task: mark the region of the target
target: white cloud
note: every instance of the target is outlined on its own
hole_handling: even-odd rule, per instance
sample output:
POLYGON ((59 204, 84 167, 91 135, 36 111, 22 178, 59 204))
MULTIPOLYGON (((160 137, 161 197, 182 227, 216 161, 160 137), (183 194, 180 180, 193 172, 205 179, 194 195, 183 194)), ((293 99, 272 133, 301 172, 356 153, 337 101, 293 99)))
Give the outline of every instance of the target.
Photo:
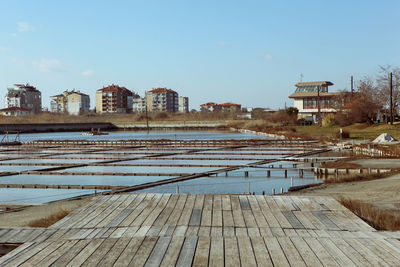
POLYGON ((17 34, 15 33, 11 33, 10 36, 15 37, 17 37, 17 34))
POLYGON ((15 64, 19 66, 25 66, 26 64, 26 62, 22 59, 17 58, 13 57, 12 59, 11 57, 11 61, 15 64))
POLYGON ((268 60, 272 59, 272 55, 270 54, 264 54, 264 59, 268 60))
POLYGON ((58 60, 56 59, 42 59, 39 61, 35 61, 31 63, 36 67, 37 67, 40 72, 63 72, 67 70, 67 69, 66 65, 65 65, 58 60))
POLYGON ((20 32, 24 32, 33 31, 34 29, 35 28, 27 23, 23 22, 19 22, 17 23, 18 27, 18 31, 20 32))
POLYGON ((82 71, 81 75, 82 74, 84 76, 90 76, 94 75, 95 71, 94 73, 94 70, 89 69, 87 70, 82 71))
POLYGON ((1 46, 0 47, 0 51, 8 51, 9 49, 7 47, 1 46))
POLYGON ((218 47, 219 46, 228 46, 229 44, 229 43, 222 41, 220 41, 216 43, 218 47))

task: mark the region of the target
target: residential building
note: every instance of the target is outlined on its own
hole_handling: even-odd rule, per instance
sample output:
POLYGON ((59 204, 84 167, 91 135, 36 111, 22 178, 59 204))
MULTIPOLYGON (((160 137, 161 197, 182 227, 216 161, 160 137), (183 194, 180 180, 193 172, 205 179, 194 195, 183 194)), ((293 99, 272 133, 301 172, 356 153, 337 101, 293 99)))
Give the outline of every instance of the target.
POLYGON ((136 94, 135 94, 126 88, 125 87, 121 87, 117 85, 111 85, 100 89, 96 91, 96 113, 127 113, 132 111, 133 99, 140 97, 136 94))
POLYGON ((200 105, 201 111, 204 112, 220 112, 222 109, 221 105, 213 102, 210 102, 200 105))
POLYGON ((147 111, 146 110, 146 98, 139 98, 141 97, 133 99, 132 111, 135 112, 139 113, 147 111))
POLYGON ((241 106, 240 104, 228 103, 219 104, 221 105, 221 108, 222 112, 233 112, 238 113, 236 112, 241 112, 241 106))
POLYGON ((66 111, 66 102, 67 100, 64 94, 60 94, 58 95, 50 96, 50 112, 55 113, 65 113, 66 111))
POLYGON ((146 93, 146 102, 148 110, 148 111, 153 112, 176 112, 179 110, 179 106, 178 93, 173 90, 165 88, 155 88, 146 93))
POLYGON ((186 97, 179 96, 178 101, 178 111, 182 113, 188 113, 189 111, 189 99, 190 98, 186 97))
POLYGON ((15 107, 3 108, 5 109, 0 109, 0 115, 5 116, 25 116, 29 114, 30 112, 30 110, 23 108, 17 107, 13 106, 15 107))
POLYGON ((67 113, 73 115, 77 115, 89 112, 90 106, 90 97, 86 94, 84 94, 79 91, 74 90, 70 91, 66 90, 61 94, 50 97, 50 111, 54 113, 67 113))
POLYGON ((21 84, 14 84, 14 88, 7 88, 8 92, 5 99, 5 108, 16 107, 22 108, 28 110, 32 114, 36 114, 40 113, 42 109, 41 102, 41 92, 34 87, 28 84, 25 85, 21 84))
POLYGON ((318 120, 318 109, 322 118, 328 114, 332 113, 336 113, 336 109, 338 98, 341 93, 339 92, 328 92, 328 87, 333 85, 333 83, 329 81, 318 81, 314 82, 305 82, 297 83, 295 92, 288 97, 294 100, 294 107, 298 109, 298 119, 303 118, 310 121, 317 122, 318 120))
POLYGON ((72 115, 77 115, 81 114, 88 113, 90 109, 90 99, 89 95, 81 93, 82 92, 76 91, 71 91, 73 92, 68 92, 66 97, 67 101, 67 112, 72 115))
POLYGON ((199 107, 201 107, 201 111, 206 112, 241 112, 241 106, 240 104, 228 103, 218 104, 213 102, 210 102, 203 104, 199 107))

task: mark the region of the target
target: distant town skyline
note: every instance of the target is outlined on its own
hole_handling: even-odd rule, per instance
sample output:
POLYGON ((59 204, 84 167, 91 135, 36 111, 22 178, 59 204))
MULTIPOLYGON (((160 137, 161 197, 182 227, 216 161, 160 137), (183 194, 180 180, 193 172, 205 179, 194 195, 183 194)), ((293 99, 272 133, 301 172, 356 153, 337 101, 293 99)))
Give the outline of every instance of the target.
MULTIPOLYGON (((22 0, 1 3, 3 12, 0 18, 0 107, 4 107, 4 100, 8 88, 16 83, 33 85, 42 92, 42 107, 50 107, 50 96, 68 90, 77 89, 95 99, 96 90, 112 84, 123 86, 143 97, 145 92, 157 87, 171 88, 190 98, 190 109, 200 109, 200 105, 209 101, 238 103, 245 107, 260 107, 281 108, 294 105, 288 97, 293 92, 298 81, 331 81, 335 84, 329 91, 349 89, 351 74, 356 81, 367 75, 376 75, 380 65, 400 66, 400 37, 397 33, 398 17, 400 10, 400 1, 392 0, 375 1, 371 0, 363 1, 235 1, 74 1, 57 2, 46 0, 31 1, 22 0)), ((90 108, 94 108, 93 100, 90 108)))

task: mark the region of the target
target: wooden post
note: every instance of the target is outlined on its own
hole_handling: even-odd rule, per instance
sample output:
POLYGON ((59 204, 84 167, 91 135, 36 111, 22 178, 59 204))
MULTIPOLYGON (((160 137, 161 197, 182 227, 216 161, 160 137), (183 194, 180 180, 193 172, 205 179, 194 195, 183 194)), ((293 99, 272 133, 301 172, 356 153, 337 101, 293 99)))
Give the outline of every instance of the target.
POLYGON ((267 170, 267 177, 270 178, 271 176, 271 171, 269 170, 267 170))
POLYGON ((393 125, 394 118, 393 115, 393 88, 392 79, 393 81, 392 75, 392 71, 389 76, 390 95, 390 124, 393 125))
POLYGON ((177 194, 179 194, 179 186, 178 184, 176 190, 177 194))
POLYGON ((287 172, 289 171, 285 170, 284 173, 285 178, 287 178, 287 172))
POLYGON ((248 193, 250 196, 250 182, 248 182, 248 193))
POLYGON ((293 187, 293 177, 291 177, 291 187, 293 187))
POLYGON ((282 187, 281 187, 280 192, 282 195, 284 191, 282 187))
POLYGON ((275 189, 273 187, 272 191, 272 195, 275 195, 275 189))
POLYGON ((245 173, 245 177, 246 177, 250 176, 248 175, 248 171, 245 171, 244 175, 245 173))

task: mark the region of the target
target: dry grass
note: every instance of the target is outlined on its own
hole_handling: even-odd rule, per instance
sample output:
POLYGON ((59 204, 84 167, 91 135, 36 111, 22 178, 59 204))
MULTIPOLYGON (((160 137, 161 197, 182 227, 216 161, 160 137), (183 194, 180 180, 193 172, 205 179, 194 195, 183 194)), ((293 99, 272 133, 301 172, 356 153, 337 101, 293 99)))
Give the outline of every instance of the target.
POLYGON ((61 208, 58 211, 51 215, 47 217, 33 221, 28 224, 29 227, 42 227, 46 228, 60 220, 69 214, 69 211, 68 211, 61 208))
POLYGON ((330 177, 324 180, 325 185, 326 184, 343 183, 354 182, 367 181, 374 180, 384 178, 400 173, 400 171, 398 170, 393 170, 391 171, 382 173, 360 174, 358 174, 338 175, 338 177, 330 177))
POLYGON ((341 204, 350 210, 377 230, 389 230, 391 231, 396 230, 400 230, 400 217, 393 213, 388 211, 382 210, 376 208, 371 204, 360 201, 347 198, 342 198, 340 201, 341 204))

